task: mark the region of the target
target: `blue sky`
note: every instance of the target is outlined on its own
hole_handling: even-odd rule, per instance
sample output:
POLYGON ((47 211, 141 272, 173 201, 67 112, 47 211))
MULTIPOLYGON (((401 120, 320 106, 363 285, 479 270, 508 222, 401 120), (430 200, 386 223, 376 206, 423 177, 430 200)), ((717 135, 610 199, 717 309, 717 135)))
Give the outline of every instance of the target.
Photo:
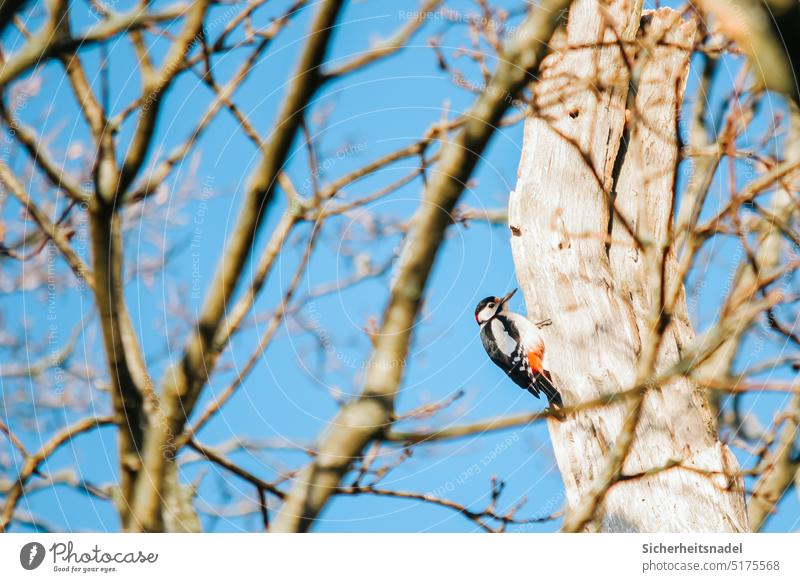
MULTIPOLYGON (((474 223, 451 228, 434 270, 397 405, 401 413, 425 402, 439 401, 462 389, 466 394, 437 418, 407 425, 417 427, 537 410, 544 405, 511 383, 485 356, 472 315, 474 304, 485 295, 505 293, 516 286, 506 228, 474 223)), ((165 333, 182 331, 182 324, 163 307, 173 301, 177 280, 183 285, 182 306, 189 311, 200 308, 190 286, 209 282, 238 209, 244 185, 258 154, 227 113, 221 114, 169 182, 169 196, 146 203, 168 205, 163 223, 137 225, 125 239, 128 264, 162 253, 151 237, 156 232, 178 248, 165 273, 150 281, 132 280, 125 292, 155 378, 160 378, 167 362, 181 355, 165 341, 165 333), (172 209, 171 197, 186 187, 214 192, 209 199, 172 209)), ((208 446, 226 442, 235 436, 259 439, 279 437, 300 445, 310 443, 338 409, 328 392, 332 387, 347 396, 358 393, 370 342, 361 328, 382 312, 392 269, 384 276, 306 303, 305 314, 332 339, 327 361, 333 369, 320 376, 313 337, 283 327, 254 372, 226 407, 198 436, 208 446)), ((468 108, 474 98, 439 70, 426 38, 443 27, 443 21, 431 20, 405 51, 377 65, 326 86, 315 98, 311 119, 326 177, 337 177, 383 154, 413 142, 446 111, 451 118, 468 108)), ((506 481, 501 508, 529 499, 519 517, 540 517, 560 509, 565 499, 544 424, 415 449, 413 456, 380 483, 387 488, 439 493, 479 510, 488 503, 492 474, 506 481)), ((475 531, 475 525, 451 510, 411 501, 362 496, 335 499, 325 511, 316 531, 475 531)), ((307 9, 278 38, 235 98, 257 129, 266 132, 274 120, 311 15, 307 9)), ((74 143, 88 144, 86 131, 60 69, 52 64, 37 70, 43 88, 28 100, 19 116, 53 138, 52 149, 64 151, 74 143)), ((514 185, 523 131, 518 125, 497 133, 462 201, 476 208, 503 208, 514 185)), ((340 19, 329 60, 345 60, 402 25, 401 12, 416 7, 413 1, 397 3, 351 2, 340 19)), ((61 486, 29 496, 29 509, 62 529, 116 531, 120 527, 112 505, 61 486)), ((168 93, 151 160, 162 156, 190 132, 212 95, 191 73, 183 76, 168 93)), ((0 380, 3 398, 0 413, 16 427, 29 449, 39 446, 51 428, 64 425, 76 416, 71 411, 37 406, 31 386, 0 380)), ((362 215, 331 220, 297 294, 352 274, 354 266, 339 235, 365 237, 362 215)), ((48 472, 75 465, 86 480, 110 483, 116 476, 115 430, 104 429, 78 439, 47 462, 48 472)), ((54 298, 56 335, 63 343, 79 321, 92 322, 79 340, 74 362, 102 362, 88 294, 73 288, 54 298)), ((182 470, 185 481, 199 482, 198 507, 255 498, 252 486, 208 463, 192 463, 182 470)), ((29 343, 40 342, 47 331, 46 292, 7 293, 0 298, 7 334, 21 333, 27 320, 29 343)), ((137 95, 139 81, 129 43, 123 39, 110 45, 110 109, 116 113, 137 95)), ((714 267, 691 275, 706 281, 693 316, 702 327, 713 319, 730 267, 723 258, 735 249, 720 246, 714 267)), ((311 227, 304 225, 297 229, 257 305, 260 312, 268 311, 286 287, 311 227)), ((279 467, 296 467, 307 459, 301 451, 271 451, 263 456, 239 451, 229 457, 267 480, 275 477, 279 467)), ((382 225, 410 215, 420 199, 420 179, 368 208, 382 225)), ((259 514, 244 517, 214 516, 201 511, 204 528, 215 531, 248 531, 260 528, 259 514)), ((369 193, 416 167, 413 160, 397 164, 347 190, 351 199, 369 193)), ((240 335, 224 361, 235 369, 243 365, 264 325, 262 318, 240 335)), ((800 513, 796 494, 790 493, 768 531, 796 530, 800 513)), ((303 194, 309 193, 306 150, 298 140, 287 169, 303 194)), ((785 397, 773 394, 747 397, 746 405, 766 422, 785 397)), ((391 260, 400 239, 396 234, 359 250, 370 252, 376 264, 391 260)), ((711 96, 713 111, 729 91, 738 63, 733 58, 711 96)), ((213 69, 219 80, 227 80, 240 62, 241 52, 216 58, 213 69)), ((466 28, 458 25, 445 34, 442 46, 448 56, 468 41, 466 28)), ((229 383, 232 371, 217 375, 202 396, 198 411, 229 383)), ((81 53, 94 83, 98 83, 99 48, 81 53)), ((259 249, 284 207, 279 195, 259 240, 259 249)), ((719 176, 707 212, 724 201, 726 180, 719 176)), ((99 413, 108 411, 108 402, 95 385, 89 406, 99 413)), ((510 529, 555 532, 559 521, 510 529)), ((766 107, 753 124, 755 134, 763 130, 771 115, 766 107)), ((472 79, 477 69, 464 58, 452 61, 472 79)), ((288 2, 271 2, 265 16, 279 14, 288 2)), ((25 355, 2 352, 2 362, 16 361, 25 355)), ((769 344, 760 357, 777 354, 781 346, 769 344)), ((5 205, 3 219, 17 216, 18 208, 5 205)), ((130 121, 120 131, 123 143, 133 130, 130 121)), ((463 1, 451 5, 473 11, 474 3, 463 1)), ((692 95, 697 80, 691 75, 687 95, 692 95)), ((523 310, 521 298, 516 297, 512 307, 523 310)), ((13 460, 6 476, 13 477, 13 460)))

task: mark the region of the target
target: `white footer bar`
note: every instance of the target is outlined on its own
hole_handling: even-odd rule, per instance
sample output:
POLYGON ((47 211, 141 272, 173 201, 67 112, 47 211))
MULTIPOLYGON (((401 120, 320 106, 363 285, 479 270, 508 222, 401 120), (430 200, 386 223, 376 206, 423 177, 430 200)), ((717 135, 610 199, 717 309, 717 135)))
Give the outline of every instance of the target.
POLYGON ((761 581, 800 580, 800 534, 757 534, 735 535, 697 534, 638 534, 574 535, 544 534, 321 534, 293 535, 243 534, 164 534, 142 535, 118 534, 9 534, 0 537, 0 580, 91 580, 126 581, 161 580, 168 576, 203 576, 196 579, 230 582, 255 579, 274 580, 323 579, 327 582, 356 582, 369 579, 378 582, 422 582, 438 578, 449 580, 536 580, 548 575, 599 580, 707 580, 748 579, 761 581))

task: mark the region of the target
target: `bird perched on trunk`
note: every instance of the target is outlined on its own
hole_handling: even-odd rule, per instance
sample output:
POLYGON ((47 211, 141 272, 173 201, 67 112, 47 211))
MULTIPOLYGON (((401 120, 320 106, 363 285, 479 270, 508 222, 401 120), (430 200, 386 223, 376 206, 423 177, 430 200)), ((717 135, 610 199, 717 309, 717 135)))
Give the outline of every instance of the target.
POLYGON ((516 292, 516 289, 502 297, 487 297, 480 301, 475 310, 475 318, 480 327, 480 334, 483 345, 491 360, 507 374, 516 384, 525 389, 538 398, 541 392, 545 394, 552 409, 559 409, 563 407, 561 396, 553 384, 551 377, 544 365, 545 344, 539 327, 524 316, 509 311, 507 303, 516 292))

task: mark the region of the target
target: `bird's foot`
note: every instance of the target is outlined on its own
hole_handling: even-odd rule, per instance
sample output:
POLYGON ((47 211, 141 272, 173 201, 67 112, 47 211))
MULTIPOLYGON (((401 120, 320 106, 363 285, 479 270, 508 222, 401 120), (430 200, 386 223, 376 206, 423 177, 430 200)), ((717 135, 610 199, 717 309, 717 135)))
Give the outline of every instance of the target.
POLYGON ((547 318, 536 323, 535 325, 540 329, 548 326, 552 325, 552 320, 548 318, 547 318))

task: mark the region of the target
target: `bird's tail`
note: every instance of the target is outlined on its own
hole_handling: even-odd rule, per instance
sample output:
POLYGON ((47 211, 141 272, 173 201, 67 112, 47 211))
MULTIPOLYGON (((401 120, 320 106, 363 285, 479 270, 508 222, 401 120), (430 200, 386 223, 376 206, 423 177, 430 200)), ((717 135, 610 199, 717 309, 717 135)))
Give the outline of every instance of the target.
POLYGON ((542 374, 539 374, 535 381, 535 387, 546 395, 549 404, 552 408, 557 409, 563 408, 563 402, 560 394, 554 385, 548 373, 546 371, 542 374))

